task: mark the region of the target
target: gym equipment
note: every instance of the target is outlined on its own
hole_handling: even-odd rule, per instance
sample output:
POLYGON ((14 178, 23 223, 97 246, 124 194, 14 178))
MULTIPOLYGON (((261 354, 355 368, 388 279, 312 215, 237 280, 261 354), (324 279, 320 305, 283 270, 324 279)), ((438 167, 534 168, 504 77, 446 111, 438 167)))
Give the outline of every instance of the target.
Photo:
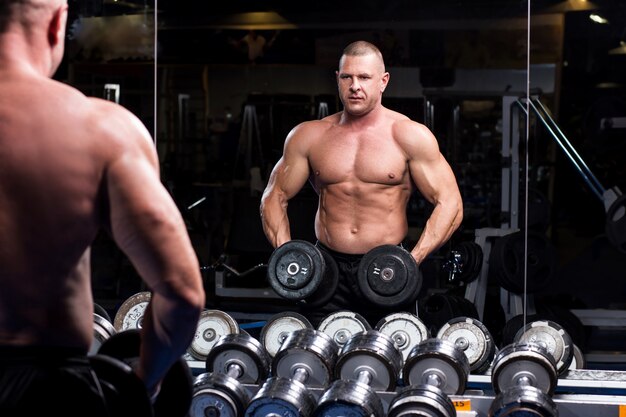
POLYGON ((463 394, 469 374, 469 363, 468 358, 464 352, 456 347, 453 342, 444 339, 428 338, 414 347, 405 361, 402 371, 402 378, 406 387, 400 390, 389 405, 388 416, 396 417, 409 415, 441 417, 456 417, 456 410, 449 396, 453 394, 463 394))
POLYGON ((112 323, 113 321, 106 309, 97 303, 94 302, 93 305, 94 309, 94 313, 97 314, 107 320, 108 322, 112 323))
POLYGON ((431 334, 436 334, 442 326, 450 320, 457 317, 470 317, 478 319, 478 313, 475 305, 469 300, 462 296, 449 293, 433 293, 421 304, 419 313, 421 318, 427 326, 431 334))
POLYGON ((405 362, 402 371, 402 379, 405 386, 416 385, 433 385, 447 395, 460 394, 464 392, 469 373, 469 362, 465 353, 454 345, 451 341, 434 338, 430 338, 413 347, 405 362))
POLYGON ((320 398, 314 416, 319 417, 350 416, 348 415, 361 416, 384 417, 384 410, 381 398, 376 391, 391 391, 395 389, 398 377, 402 367, 402 355, 390 337, 376 330, 368 330, 353 335, 341 349, 335 369, 335 375, 336 379, 320 398))
POLYGON ((496 346, 492 337, 486 326, 478 320, 468 317, 457 317, 449 321, 441 327, 436 337, 439 339, 448 340, 454 344, 456 348, 464 352, 468 359, 470 372, 476 374, 481 374, 488 370, 496 351, 496 346))
POLYGON ((483 252, 481 247, 477 243, 470 241, 463 241, 453 247, 442 267, 443 271, 448 272, 448 282, 460 285, 464 285, 477 279, 482 268, 483 258, 483 252))
POLYGON ((194 337, 187 351, 195 360, 205 361, 208 354, 221 336, 231 334, 235 334, 240 333, 239 325, 233 317, 223 311, 217 310, 206 309, 201 312, 194 337))
POLYGON ((237 417, 243 415, 250 399, 248 391, 243 384, 257 384, 266 379, 269 373, 271 358, 259 341, 245 333, 221 335, 209 352, 206 358, 206 372, 199 375, 195 378, 193 385, 193 395, 189 417, 221 416, 226 417, 237 417))
POLYGON ((115 316, 113 324, 117 332, 120 332, 129 329, 139 329, 141 328, 143 316, 146 308, 151 298, 151 293, 148 291, 141 291, 127 298, 118 309, 115 316))
POLYGON ((328 315, 322 320, 317 329, 329 335, 335 342, 340 350, 351 337, 357 333, 369 330, 371 330, 371 326, 359 313, 348 311, 339 311, 328 315))
POLYGON ((112 323, 104 317, 96 313, 93 313, 94 318, 93 327, 94 325, 93 332, 94 336, 88 354, 96 354, 103 342, 113 335, 117 333, 112 323))
POLYGON ((417 264, 412 256, 408 251, 397 245, 381 245, 371 250, 364 255, 359 264, 357 278, 357 282, 360 290, 366 300, 379 307, 386 308, 395 308, 415 301, 421 288, 422 282, 422 277, 417 264))
POLYGON ((515 337, 515 342, 529 342, 538 344, 544 348, 554 358, 558 376, 568 370, 574 355, 573 345, 571 337, 563 327, 557 323, 549 320, 538 320, 528 323, 518 331, 515 337))
POLYGON ((311 307, 320 306, 329 301, 335 293, 338 283, 338 272, 336 264, 332 258, 321 251, 313 244, 303 240, 294 239, 283 244, 274 250, 269 259, 267 273, 269 284, 279 296, 291 300, 301 301, 311 307))
POLYGON ((99 381, 106 404, 111 416, 125 416, 148 417, 153 416, 153 411, 148 394, 143 383, 128 364, 118 359, 97 353, 89 356, 89 361, 99 381))
POLYGON ((490 257, 490 275, 495 277, 503 288, 515 294, 524 294, 524 266, 527 258, 526 292, 531 294, 542 290, 552 283, 558 266, 558 257, 554 246, 543 233, 531 230, 526 231, 528 238, 526 244, 527 257, 525 257, 525 236, 524 231, 520 230, 501 237, 496 240, 491 250, 490 257))
POLYGON ((318 330, 308 328, 295 331, 289 334, 272 360, 271 371, 272 377, 268 379, 250 401, 245 413, 246 417, 282 416, 287 417, 306 417, 311 415, 317 405, 315 397, 309 388, 325 388, 331 381, 338 354, 338 348, 334 341, 326 334, 318 330))
MULTIPOLYGON (((191 371, 186 361, 181 357, 169 369, 161 383, 159 394, 153 402, 154 417, 185 417, 190 407, 193 393, 193 379, 191 371)), ((98 351, 98 355, 106 355, 118 359, 132 367, 138 361, 141 341, 141 329, 128 329, 117 333, 103 342, 98 351)))
POLYGON ((390 337, 398 349, 402 354, 405 360, 411 349, 416 345, 430 337, 429 331, 424 323, 416 315, 406 312, 399 312, 387 315, 376 324, 375 329, 390 337))
POLYGON ((534 416, 549 417, 556 417, 558 413, 556 406, 551 397, 557 384, 557 368, 553 357, 546 349, 538 344, 530 342, 508 344, 497 353, 493 361, 492 384, 496 396, 489 410, 489 416, 504 416, 521 414, 534 416))
POLYGON ((412 416, 435 417, 455 417, 457 414, 454 404, 447 395, 442 395, 442 391, 432 385, 425 384, 417 386, 402 387, 391 401, 388 410, 387 417, 405 417, 412 416))
POLYGON ((260 341, 272 358, 277 353, 287 336, 297 330, 308 328, 313 329, 312 325, 307 318, 297 312, 282 312, 272 316, 267 320, 260 333, 260 341))

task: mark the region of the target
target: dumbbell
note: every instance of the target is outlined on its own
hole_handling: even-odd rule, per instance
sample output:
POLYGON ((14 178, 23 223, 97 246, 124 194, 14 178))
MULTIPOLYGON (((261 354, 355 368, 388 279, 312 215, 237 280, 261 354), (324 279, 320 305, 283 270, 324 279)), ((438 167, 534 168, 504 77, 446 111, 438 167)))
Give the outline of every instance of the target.
POLYGON ((371 326, 363 316, 355 312, 341 310, 326 316, 320 323, 317 329, 327 334, 334 340, 338 347, 340 350, 353 335, 364 331, 371 330, 371 326))
POLYGON ((551 397, 557 384, 558 376, 555 360, 551 354, 542 346, 536 343, 528 342, 518 342, 507 345, 496 354, 493 362, 492 377, 492 385, 496 396, 490 407, 489 413, 490 417, 513 415, 517 413, 522 413, 529 416, 556 417, 558 413, 557 407, 551 397))
POLYGON ((309 417, 316 407, 316 398, 309 388, 325 388, 330 384, 338 353, 338 348, 335 342, 326 334, 318 330, 306 328, 289 334, 272 360, 271 375, 265 382, 250 401, 245 413, 246 417, 280 416, 287 417, 309 417))
POLYGON ((496 345, 488 329, 483 323, 476 319, 468 317, 458 317, 450 320, 441 327, 436 336, 439 339, 449 340, 460 350, 464 352, 468 359, 469 363, 469 372, 475 374, 481 374, 488 370, 496 351, 496 345))
POLYGON ((416 261, 408 251, 397 245, 381 245, 367 252, 362 258, 358 266, 357 281, 360 290, 365 300, 379 307, 386 308, 396 308, 415 301, 421 288, 422 282, 422 276, 416 261))
POLYGON ((117 333, 117 332, 112 323, 105 317, 98 313, 94 312, 93 315, 93 338, 88 354, 92 355, 97 353, 102 343, 113 335, 117 333))
POLYGON ((462 394, 465 390, 469 373, 469 362, 465 353, 456 347, 454 343, 448 340, 430 338, 421 342, 412 349, 406 359, 402 371, 402 379, 405 387, 401 389, 390 403, 388 411, 388 417, 396 417, 410 415, 446 417, 456 417, 456 411, 449 396, 462 394))
POLYGON ((387 315, 376 324, 375 329, 386 335, 390 336, 396 346, 403 356, 405 360, 412 348, 416 345, 430 337, 428 329, 424 323, 415 315, 407 312, 400 312, 387 315))
POLYGON ((335 293, 338 285, 338 271, 336 263, 331 257, 311 243, 303 240, 296 239, 287 242, 276 248, 272 253, 268 261, 267 276, 269 284, 278 295, 284 298, 301 302, 310 307, 317 307, 326 304, 335 293))
POLYGON ((153 417, 154 414, 151 402, 144 384, 134 371, 129 364, 110 356, 97 353, 93 353, 88 356, 90 365, 98 380, 103 398, 104 398, 107 408, 111 416, 153 417))
POLYGON ((442 270, 448 273, 448 282, 463 285, 467 284, 476 280, 480 274, 483 260, 483 252, 480 245, 471 241, 463 241, 453 247, 442 267, 442 270))
POLYGON ((520 343, 527 342, 539 344, 547 350, 553 358, 555 362, 558 376, 565 373, 569 368, 574 356, 574 351, 572 339, 565 329, 556 322, 549 320, 536 320, 528 323, 517 332, 513 341, 520 343))
POLYGON ((400 371, 402 367, 403 357, 390 337, 376 330, 370 330, 354 334, 341 349, 335 369, 335 375, 336 379, 320 398, 314 416, 319 417, 348 416, 363 416, 380 417, 384 416, 384 409, 382 401, 377 391, 391 391, 395 389, 400 371))
POLYGON ((143 316, 151 298, 151 292, 147 291, 141 291, 127 298, 118 309, 115 315, 113 323, 115 329, 118 332, 129 329, 141 329, 142 327, 143 316))
POLYGON ((204 417, 208 416, 235 417, 243 415, 250 399, 249 392, 243 384, 257 384, 266 379, 270 370, 271 358, 259 341, 246 333, 233 333, 220 336, 207 355, 206 360, 206 372, 199 375, 195 378, 193 385, 193 396, 189 413, 189 417, 204 417))
MULTIPOLYGON (((193 389, 193 376, 187 363, 182 357, 172 365, 161 382, 159 394, 153 402, 154 417, 185 417, 191 404, 193 389)), ((105 355, 123 362, 133 368, 139 359, 141 340, 141 330, 136 328, 122 331, 115 334, 102 343, 98 351, 98 355, 105 355)))
POLYGON ((314 328, 307 318, 301 314, 294 312, 282 312, 273 315, 267 320, 260 333, 260 341, 272 358, 278 351, 282 344, 289 334, 297 330, 308 328, 314 328))
POLYGON ((211 309, 204 309, 200 315, 194 337, 187 350, 185 357, 188 360, 206 361, 208 355, 221 336, 240 333, 240 329, 236 320, 227 313, 219 310, 211 309))

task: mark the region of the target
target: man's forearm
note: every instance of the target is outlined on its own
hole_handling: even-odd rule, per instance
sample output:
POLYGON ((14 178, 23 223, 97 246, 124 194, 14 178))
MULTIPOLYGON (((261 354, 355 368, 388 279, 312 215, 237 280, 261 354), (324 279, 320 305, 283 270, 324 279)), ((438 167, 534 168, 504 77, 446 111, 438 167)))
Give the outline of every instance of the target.
POLYGON ((264 198, 261 205, 261 219, 264 232, 271 245, 275 248, 290 240, 291 240, 289 220, 287 213, 287 202, 285 201, 281 203, 274 198, 264 198))
POLYGON ((439 248, 449 240, 453 233, 457 230, 461 223, 463 215, 462 206, 453 203, 449 209, 442 205, 437 205, 429 218, 417 243, 411 252, 417 263, 419 264, 430 254, 439 248))

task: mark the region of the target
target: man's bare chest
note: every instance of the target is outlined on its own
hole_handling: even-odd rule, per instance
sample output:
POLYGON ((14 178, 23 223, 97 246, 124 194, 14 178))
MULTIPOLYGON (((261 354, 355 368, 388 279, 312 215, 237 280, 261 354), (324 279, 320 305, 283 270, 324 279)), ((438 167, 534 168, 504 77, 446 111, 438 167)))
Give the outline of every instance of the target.
POLYGON ((406 178, 408 171, 406 156, 402 150, 392 138, 372 135, 349 135, 345 136, 333 136, 319 140, 311 150, 309 160, 314 178, 322 184, 332 184, 346 182, 374 183, 391 185, 403 183, 406 178))

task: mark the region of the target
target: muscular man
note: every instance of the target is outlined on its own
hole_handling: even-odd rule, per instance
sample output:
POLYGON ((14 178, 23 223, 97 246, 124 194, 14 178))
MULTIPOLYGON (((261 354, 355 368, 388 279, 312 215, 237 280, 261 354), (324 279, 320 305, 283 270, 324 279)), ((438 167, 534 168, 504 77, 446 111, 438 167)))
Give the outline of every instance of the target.
POLYGON ((93 339, 93 306, 90 275, 90 246, 101 228, 105 228, 129 258, 152 292, 152 297, 143 322, 141 356, 135 371, 150 392, 155 392, 166 371, 180 358, 192 340, 205 299, 198 262, 178 209, 160 182, 157 155, 149 134, 141 122, 125 109, 111 102, 88 98, 75 89, 51 79, 62 59, 67 12, 67 0, 3 0, 0 4, 0 410, 1 416, 55 414, 67 416, 106 415, 99 384, 94 377, 86 357, 93 339))
POLYGON ((282 157, 274 167, 262 198, 261 213, 264 231, 271 244, 276 248, 291 239, 287 208, 288 202, 309 180, 320 197, 315 220, 315 231, 320 249, 329 252, 337 260, 340 272, 340 286, 335 297, 316 317, 341 308, 364 313, 370 324, 382 314, 367 314, 372 309, 359 303, 356 273, 362 255, 380 245, 402 243, 408 232, 406 209, 409 198, 415 187, 434 207, 419 239, 410 252, 418 264, 448 240, 462 222, 462 202, 454 174, 441 153, 436 139, 427 127, 383 106, 382 96, 390 78, 378 48, 368 42, 357 41, 344 48, 336 75, 343 110, 320 120, 306 121, 296 126, 287 136, 282 157))

